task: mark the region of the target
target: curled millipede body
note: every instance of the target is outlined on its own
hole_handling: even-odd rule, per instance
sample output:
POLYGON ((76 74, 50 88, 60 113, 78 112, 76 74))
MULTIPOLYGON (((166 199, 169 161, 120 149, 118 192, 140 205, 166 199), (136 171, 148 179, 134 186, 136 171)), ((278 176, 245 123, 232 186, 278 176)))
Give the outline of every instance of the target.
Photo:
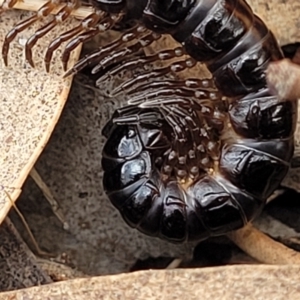
POLYGON ((268 196, 273 192, 286 174, 293 151, 293 132, 295 124, 296 101, 291 101, 279 103, 275 97, 253 98, 245 98, 229 108, 228 114, 233 128, 221 128, 225 121, 224 113, 214 115, 210 110, 205 117, 201 112, 206 104, 191 108, 183 99, 159 99, 158 104, 151 100, 146 107, 129 106, 117 111, 104 130, 108 140, 103 150, 104 187, 112 203, 117 207, 128 224, 149 235, 161 237, 170 241, 179 242, 204 239, 212 235, 223 234, 243 226, 254 218, 262 209, 268 196), (169 101, 174 108, 175 112, 168 105, 160 107, 169 101), (153 109, 157 104, 157 110, 153 109))
MULTIPOLYGON (((128 224, 146 234, 177 242, 205 239, 210 236, 223 234, 243 226, 252 220, 262 209, 266 200, 278 186, 286 174, 293 151, 293 136, 297 115, 297 103, 293 101, 282 101, 270 94, 266 85, 265 73, 269 62, 282 58, 282 53, 273 35, 244 1, 140 1, 145 4, 139 18, 146 29, 161 34, 168 33, 183 45, 182 52, 189 55, 193 61, 205 62, 212 74, 217 87, 222 94, 232 98, 228 107, 220 105, 220 99, 198 99, 192 96, 188 100, 174 91, 173 95, 159 96, 154 99, 140 99, 140 103, 129 100, 130 105, 117 111, 103 131, 108 139, 103 152, 104 187, 112 203, 117 207, 128 224)), ((130 14, 131 1, 112 1, 96 1, 100 8, 114 13, 122 11, 130 14)), ((119 90, 138 90, 147 80, 138 77, 133 79, 135 86, 127 82, 119 90)), ((90 58, 86 57, 77 65, 84 66, 90 58)), ((203 92, 200 81, 194 85, 203 92)), ((110 56, 117 56, 118 50, 110 56)), ((187 87, 184 83, 179 90, 187 87)), ((157 71, 156 77, 163 74, 157 71)), ((135 60, 129 58, 130 64, 135 60)))
POLYGON ((91 0, 94 10, 77 28, 62 34, 50 44, 45 57, 45 62, 48 69, 53 51, 64 41, 70 40, 61 57, 66 69, 70 51, 80 43, 89 39, 101 32, 114 28, 126 28, 120 38, 86 56, 71 68, 65 75, 72 74, 91 64, 97 63, 92 72, 96 73, 113 65, 97 82, 98 86, 104 85, 107 79, 123 71, 159 61, 166 62, 175 58, 181 59, 166 66, 145 72, 121 84, 111 94, 112 98, 124 91, 129 98, 128 106, 117 110, 102 132, 108 138, 103 151, 104 188, 111 201, 118 209, 128 224, 149 235, 158 237, 174 242, 201 240, 210 236, 224 234, 241 227, 252 220, 261 211, 267 199, 278 186, 287 172, 294 148, 293 136, 297 117, 297 101, 284 101, 270 94, 266 82, 266 70, 270 62, 281 59, 283 55, 272 33, 243 0, 139 0, 91 0), (212 75, 214 81, 190 78, 186 80, 176 80, 163 77, 193 67, 199 62, 205 63, 212 75), (164 34, 169 34, 183 46, 173 49, 164 49, 157 53, 146 56, 136 57, 136 53, 159 39, 164 34))

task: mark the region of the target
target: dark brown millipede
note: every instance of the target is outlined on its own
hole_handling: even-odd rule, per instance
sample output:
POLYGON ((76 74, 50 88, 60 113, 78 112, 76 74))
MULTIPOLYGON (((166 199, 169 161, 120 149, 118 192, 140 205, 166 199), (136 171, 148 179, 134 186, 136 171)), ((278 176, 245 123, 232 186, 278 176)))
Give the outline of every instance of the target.
MULTIPOLYGON (((155 236, 174 242, 201 240, 210 236, 219 235, 240 228, 255 218, 263 208, 267 199, 279 185, 287 172, 294 148, 293 136, 297 117, 297 101, 282 101, 269 93, 266 83, 265 73, 269 62, 281 59, 283 55, 272 33, 243 0, 170 0, 166 1, 152 0, 91 0, 95 11, 77 27, 61 35, 49 45, 45 58, 46 65, 48 70, 53 51, 63 42, 73 38, 67 45, 61 58, 66 69, 70 51, 80 43, 91 38, 100 32, 113 28, 125 30, 120 38, 86 56, 68 71, 66 75, 75 73, 95 62, 94 74, 116 63, 98 82, 99 87, 108 78, 128 69, 160 60, 167 61, 174 58, 189 57, 142 74, 122 84, 111 93, 112 97, 125 91, 129 97, 128 106, 118 109, 103 130, 107 140, 103 150, 104 188, 113 205, 117 207, 127 223, 148 235, 155 236), (134 57, 136 53, 160 38, 164 34, 169 34, 183 46, 175 49, 164 49, 153 55, 134 57), (205 63, 213 76, 213 80, 194 78, 180 80, 163 77, 195 66, 199 62, 205 63)), ((2 53, 6 62, 8 46, 15 33, 23 29, 20 24, 8 34, 2 53)), ((43 29, 28 42, 27 60, 33 65, 30 51, 37 38, 42 34, 43 29)), ((79 4, 74 0, 61 11, 65 15, 79 4)), ((55 3, 51 0, 46 6, 47 13, 55 3)))
MULTIPOLYGON (((205 62, 212 74, 218 90, 224 95, 231 97, 228 108, 219 98, 210 99, 202 80, 195 80, 194 85, 203 92, 203 99, 184 93, 185 83, 173 94, 157 96, 157 88, 155 98, 140 99, 140 103, 130 99, 130 105, 117 111, 103 131, 108 139, 103 152, 104 186, 111 201, 117 207, 128 224, 149 235, 177 242, 205 239, 210 236, 223 234, 243 226, 254 218, 262 209, 266 200, 277 187, 287 172, 293 152, 293 137, 297 115, 297 103, 293 101, 280 102, 275 96, 270 95, 266 86, 265 72, 269 62, 282 58, 282 53, 273 35, 244 1, 145 1, 139 18, 144 26, 156 34, 167 33, 183 45, 182 54, 187 54, 193 59, 172 65, 181 69, 192 67, 195 61, 205 62)), ((146 79, 138 77, 120 87, 126 90, 137 84, 145 84, 146 79)), ((131 1, 118 1, 118 9, 130 13, 131 1)), ((97 1, 100 8, 110 10, 107 1, 97 1)), ((165 70, 171 72, 172 68, 163 68, 152 77, 160 76, 165 70)), ((160 92, 169 88, 162 83, 160 92)), ((83 61, 85 65, 90 60, 88 56, 83 61)), ((112 6, 111 13, 116 12, 116 6, 112 6)), ((163 60, 169 54, 164 51, 163 60)), ((110 55, 117 57, 118 51, 110 55)))

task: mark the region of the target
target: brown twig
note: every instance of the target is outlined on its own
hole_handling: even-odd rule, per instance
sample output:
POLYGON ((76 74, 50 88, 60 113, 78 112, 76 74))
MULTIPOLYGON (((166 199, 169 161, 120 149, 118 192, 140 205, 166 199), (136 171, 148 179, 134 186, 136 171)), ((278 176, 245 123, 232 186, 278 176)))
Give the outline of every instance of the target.
POLYGON ((248 225, 243 228, 239 230, 232 232, 227 235, 236 245, 248 254, 259 261, 268 264, 275 264, 279 265, 288 264, 300 264, 300 253, 297 252, 287 247, 280 243, 275 241, 263 233, 256 229, 252 225, 248 225))

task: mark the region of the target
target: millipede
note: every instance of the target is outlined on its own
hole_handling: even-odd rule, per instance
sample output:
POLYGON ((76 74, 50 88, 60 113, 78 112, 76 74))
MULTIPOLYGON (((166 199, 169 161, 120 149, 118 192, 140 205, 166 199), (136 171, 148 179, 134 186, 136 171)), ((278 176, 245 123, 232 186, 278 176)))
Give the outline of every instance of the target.
MULTIPOLYGON (((273 34, 244 0, 140 0, 91 0, 94 11, 72 30, 63 33, 50 43, 45 55, 45 64, 48 72, 53 53, 62 43, 68 41, 62 55, 63 66, 66 71, 70 53, 76 46, 100 33, 112 29, 122 30, 119 38, 87 55, 68 70, 65 76, 77 73, 86 66, 93 65, 92 73, 107 71, 96 81, 99 87, 104 86, 107 79, 122 72, 159 61, 168 62, 175 58, 180 59, 161 67, 146 71, 122 83, 111 92, 110 96, 115 97, 123 93, 128 97, 128 106, 117 109, 103 130, 107 140, 103 150, 102 164, 104 172, 103 187, 109 198, 128 224, 146 234, 173 242, 200 241, 211 236, 222 235, 242 227, 253 220, 262 210, 268 198, 280 184, 288 170, 294 147, 294 134, 297 118, 297 102, 271 95, 266 85, 266 70, 270 62, 282 59, 283 54, 273 34), (182 46, 172 49, 165 49, 153 54, 137 56, 139 52, 166 34, 170 35, 182 46), (204 63, 214 79, 189 78, 182 80, 176 78, 177 73, 194 67, 198 63, 204 63)), ((33 35, 25 45, 26 60, 33 66, 31 50, 36 41, 60 21, 66 19, 79 4, 77 0, 66 2, 53 19, 33 35)), ((43 5, 33 17, 18 24, 6 35, 2 51, 3 59, 6 65, 9 45, 16 35, 38 19, 47 15, 63 1, 53 0, 43 5)), ((5 0, 2 10, 11 8, 16 4, 16 0, 5 0)))

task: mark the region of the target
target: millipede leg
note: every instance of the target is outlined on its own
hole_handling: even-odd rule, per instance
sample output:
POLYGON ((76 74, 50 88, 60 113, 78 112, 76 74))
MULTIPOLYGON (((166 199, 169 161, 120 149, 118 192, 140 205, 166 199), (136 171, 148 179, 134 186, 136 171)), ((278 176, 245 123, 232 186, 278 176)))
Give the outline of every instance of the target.
MULTIPOLYGON (((105 18, 99 23, 98 23, 96 27, 91 29, 90 30, 83 33, 76 37, 67 44, 62 55, 62 58, 63 68, 65 72, 67 68, 67 64, 70 56, 71 51, 73 51, 78 45, 91 39, 99 33, 104 32, 108 30, 121 20, 122 16, 122 14, 118 14, 120 15, 115 15, 109 16, 105 18)), ((71 75, 72 72, 76 73, 80 71, 82 69, 80 68, 77 70, 76 64, 64 77, 71 75), (68 73, 71 72, 70 74, 68 73)), ((80 63, 79 66, 81 66, 80 63)), ((86 66, 85 64, 84 67, 86 66)))
MULTIPOLYGON (((152 63, 156 61, 166 61, 174 58, 183 56, 185 53, 183 48, 176 48, 174 49, 165 50, 152 55, 150 55, 143 58, 132 58, 127 60, 120 66, 118 66, 109 71, 103 76, 102 76, 97 80, 96 84, 99 85, 105 81, 112 76, 117 75, 125 70, 132 69, 152 63)), ((93 68, 92 72, 93 74, 97 73, 101 69, 103 69, 109 65, 120 62, 120 58, 124 59, 126 54, 128 59, 128 55, 133 53, 133 51, 137 51, 144 48, 148 46, 152 43, 160 38, 162 36, 152 33, 140 39, 137 43, 125 49, 121 49, 120 51, 117 51, 106 58, 93 68), (132 52, 130 47, 134 47, 132 52)))
POLYGON ((27 41, 25 45, 25 57, 29 64, 34 68, 34 64, 32 58, 32 49, 38 40, 44 36, 57 25, 60 23, 64 22, 70 15, 73 10, 79 5, 79 0, 73 0, 68 2, 67 3, 67 4, 62 7, 56 15, 55 13, 53 20, 46 24, 35 32, 27 41))
POLYGON ((112 91, 111 96, 115 96, 122 92, 123 91, 127 93, 130 92, 138 86, 147 83, 149 79, 161 77, 170 74, 179 72, 184 70, 188 68, 192 68, 196 63, 196 61, 191 58, 188 58, 187 60, 175 62, 168 66, 163 68, 153 70, 153 71, 139 75, 133 79, 126 81, 120 85, 112 91))
POLYGON ((173 129, 174 136, 174 142, 173 146, 165 152, 163 161, 162 170, 163 174, 168 177, 172 175, 174 170, 178 180, 182 181, 182 180, 186 181, 190 175, 194 179, 199 173, 199 168, 195 168, 199 155, 197 155, 197 146, 201 145, 200 130, 202 126, 201 120, 196 117, 196 111, 202 108, 196 102, 190 99, 178 98, 162 97, 155 101, 146 101, 138 106, 142 108, 157 108, 162 113, 164 121, 165 119, 173 129), (193 143, 192 145, 187 143, 188 136, 192 137, 193 143), (150 104, 144 106, 142 104, 150 104))
POLYGON ((53 54, 53 53, 62 43, 67 41, 73 38, 78 34, 84 30, 86 30, 93 27, 104 17, 105 13, 100 11, 95 11, 97 12, 93 13, 87 17, 77 26, 68 31, 65 32, 60 35, 50 43, 47 49, 44 59, 46 70, 48 73, 49 71, 50 64, 53 54))
MULTIPOLYGON (((100 32, 104 32, 108 30, 114 26, 122 17, 121 13, 120 15, 115 15, 109 16, 104 19, 99 23, 98 22, 97 27, 93 28, 90 30, 83 33, 76 37, 67 44, 62 55, 63 68, 66 72, 68 62, 70 55, 71 51, 75 49, 78 45, 89 40, 100 32)), ((70 69, 63 77, 66 77, 72 74, 75 74, 88 65, 94 62, 94 56, 98 57, 96 53, 101 57, 102 53, 100 49, 92 53, 87 55, 70 69)), ((112 43, 108 45, 112 45, 112 43)))
MULTIPOLYGON (((215 114, 214 110, 211 106, 211 101, 207 98, 200 101, 194 100, 191 98, 180 98, 172 97, 159 97, 155 100, 146 101, 138 106, 142 108, 151 108, 155 107, 159 108, 170 125, 174 128, 176 135, 176 147, 175 152, 178 153, 179 166, 182 166, 182 171, 188 166, 187 170, 189 175, 193 177, 197 176, 200 168, 196 168, 200 163, 201 168, 206 170, 213 167, 213 159, 217 159, 219 156, 220 147, 219 142, 215 140, 215 134, 210 135, 210 130, 207 130, 212 127, 221 134, 223 128, 220 123, 224 122, 224 115, 220 114, 215 114), (193 142, 193 146, 186 149, 186 145, 182 137, 186 137, 184 130, 189 132, 191 139, 193 142)), ((184 172, 179 172, 178 177, 184 176, 184 172)))
MULTIPOLYGON (((100 32, 98 28, 94 28, 92 29, 87 31, 81 34, 74 39, 70 42, 69 42, 64 51, 61 58, 63 66, 64 71, 68 70, 67 69, 67 65, 70 57, 71 52, 78 46, 82 43, 83 43, 91 39, 95 36, 100 32)), ((71 68, 72 72, 67 72, 67 74, 63 76, 66 77, 72 74, 76 74, 77 73, 84 67, 88 65, 89 64, 85 65, 81 68, 76 69, 75 65, 71 68)), ((78 66, 80 66, 79 63, 78 66)))
MULTIPOLYGON (((101 60, 92 70, 92 74, 95 74, 100 71, 113 64, 119 63, 125 60, 127 62, 129 57, 131 61, 137 61, 137 58, 131 58, 133 54, 137 53, 144 48, 152 44, 154 42, 161 38, 161 34, 151 33, 144 37, 140 37, 137 42, 127 47, 125 47, 115 51, 101 60)), ((159 59, 158 54, 156 55, 152 55, 142 59, 145 63, 143 64, 153 62, 159 59)), ((173 57, 175 50, 165 50, 164 53, 166 57, 173 57)), ((124 66, 121 71, 125 69, 124 66)), ((109 73, 108 76, 112 76, 109 73)), ((169 58, 164 58, 167 59, 169 58)))
MULTIPOLYGON (((202 89, 194 90, 184 87, 186 86, 181 86, 174 84, 174 86, 162 86, 158 88, 154 88, 155 85, 152 85, 152 83, 157 83, 155 82, 150 83, 148 89, 146 86, 141 89, 137 86, 137 90, 135 93, 131 92, 129 96, 128 104, 133 105, 137 105, 145 100, 148 100, 162 97, 163 96, 175 96, 194 99, 197 100, 208 99, 214 101, 221 100, 221 96, 219 92, 215 90, 210 91, 202 89)), ((164 81, 158 83, 164 83, 164 81)))
POLYGON ((39 9, 34 15, 16 25, 6 34, 2 48, 2 57, 6 66, 7 66, 8 63, 7 58, 9 50, 10 43, 12 42, 17 35, 17 34, 21 32, 27 28, 38 20, 43 18, 49 15, 58 5, 62 1, 58 0, 51 0, 46 3, 41 7, 39 9))
MULTIPOLYGON (((133 105, 137 105, 145 100, 147 104, 149 100, 154 99, 159 99, 162 97, 175 97, 192 98, 196 95, 194 91, 182 88, 178 89, 167 88, 163 88, 158 90, 150 91, 150 90, 142 92, 137 93, 137 95, 129 98, 128 104, 133 105)), ((203 92, 201 96, 202 96, 202 99, 205 99, 209 98, 207 94, 203 92)))
MULTIPOLYGON (((205 152, 205 148, 207 151, 207 142, 205 136, 208 133, 203 129, 205 124, 205 119, 200 120, 197 116, 198 112, 199 111, 192 108, 184 108, 179 105, 176 109, 173 109, 173 113, 175 112, 177 116, 177 123, 182 124, 183 128, 188 132, 193 143, 191 146, 187 146, 185 142, 177 143, 177 148, 179 159, 179 165, 182 169, 186 170, 188 177, 184 178, 187 183, 189 178, 193 180, 199 176, 201 172, 208 169, 212 167, 213 162, 205 152)), ((185 132, 185 137, 187 134, 185 132)))
POLYGON ((17 2, 22 0, 4 0, 4 1, 0 7, 0 14, 4 12, 5 11, 12 9, 17 2))
POLYGON ((152 124, 156 122, 160 117, 160 115, 158 113, 154 112, 149 112, 145 113, 139 114, 132 113, 134 114, 129 114, 114 118, 113 121, 114 124, 121 125, 131 125, 141 123, 148 124, 152 124))
MULTIPOLYGON (((87 55, 77 63, 63 76, 65 77, 77 73, 85 67, 95 62, 100 60, 100 61, 119 47, 125 45, 123 44, 134 40, 147 33, 147 29, 141 26, 136 26, 131 29, 123 34, 121 37, 104 47, 102 47, 91 53, 87 55)), ((76 43, 79 37, 75 38, 74 41, 70 42, 70 46, 67 45, 64 52, 70 52, 71 46, 72 43, 76 43)), ((97 26, 98 28, 98 32, 104 31, 112 27, 116 22, 115 21, 109 25, 109 28, 101 29, 102 27, 97 26)))
POLYGON ((122 64, 115 67, 108 71, 96 81, 96 86, 101 86, 104 82, 117 75, 120 74, 125 71, 131 71, 136 69, 139 67, 143 66, 147 63, 149 63, 149 61, 147 57, 145 58, 140 58, 136 57, 134 58, 129 60, 125 60, 122 64))
POLYGON ((217 90, 212 79, 208 79, 207 78, 203 79, 198 79, 176 80, 171 80, 167 79, 158 81, 154 81, 146 84, 142 84, 137 87, 136 91, 127 94, 130 95, 139 92, 145 91, 151 89, 155 90, 159 90, 163 88, 175 89, 179 89, 184 88, 193 91, 198 89, 202 91, 209 92, 217 92, 217 90), (197 84, 194 83, 197 82, 197 84))
POLYGON ((220 100, 222 95, 216 88, 212 79, 195 79, 191 78, 186 80, 172 80, 164 79, 166 80, 155 81, 137 86, 135 90, 128 92, 128 95, 133 95, 133 94, 151 90, 158 91, 171 89, 175 92, 178 90, 187 91, 185 92, 193 91, 193 97, 200 99, 220 100))
POLYGON ((188 175, 188 171, 186 163, 187 161, 187 155, 190 145, 187 145, 187 140, 185 132, 186 128, 182 118, 182 114, 181 115, 182 108, 175 105, 169 106, 161 105, 161 112, 164 114, 167 121, 173 128, 175 136, 174 147, 171 151, 166 158, 163 168, 165 174, 170 176, 173 169, 175 171, 175 175, 179 181, 186 180, 188 175))

